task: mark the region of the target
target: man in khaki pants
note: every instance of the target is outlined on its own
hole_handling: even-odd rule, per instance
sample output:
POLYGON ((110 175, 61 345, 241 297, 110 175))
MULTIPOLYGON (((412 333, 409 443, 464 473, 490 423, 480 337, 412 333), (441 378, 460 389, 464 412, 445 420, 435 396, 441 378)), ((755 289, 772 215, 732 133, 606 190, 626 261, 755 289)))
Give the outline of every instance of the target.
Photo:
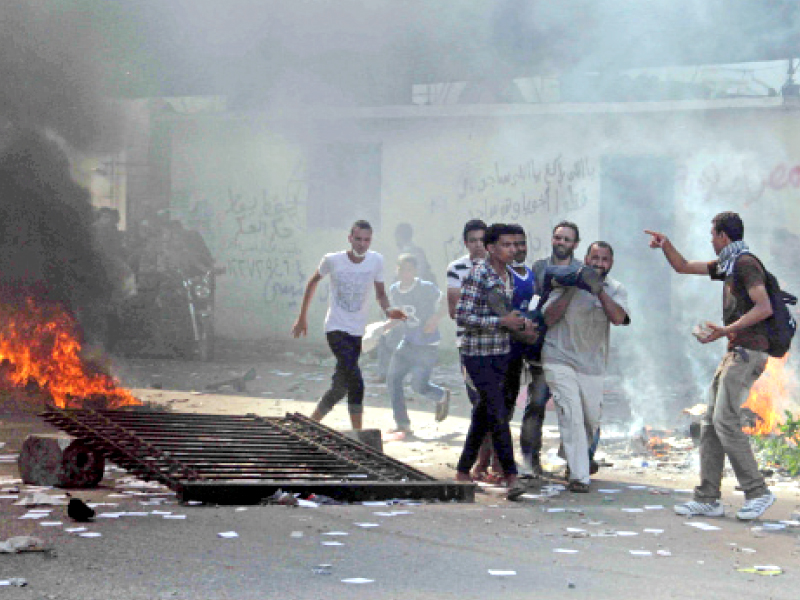
POLYGON ((644 231, 651 236, 650 247, 662 249, 670 265, 680 274, 704 275, 724 282, 723 297, 723 326, 707 323, 694 333, 704 345, 724 337, 728 338, 727 351, 715 373, 709 392, 708 408, 703 424, 700 443, 701 483, 694 489, 694 500, 674 506, 677 515, 724 516, 720 489, 726 455, 745 494, 745 503, 736 515, 741 521, 759 518, 775 502, 775 497, 769 490, 759 470, 748 438, 741 428, 741 408, 753 384, 765 369, 769 344, 764 321, 773 314, 767 289, 765 273, 758 260, 751 254, 743 239, 744 226, 738 214, 725 211, 712 218, 711 242, 718 259, 710 262, 687 261, 664 234, 652 231, 644 231))

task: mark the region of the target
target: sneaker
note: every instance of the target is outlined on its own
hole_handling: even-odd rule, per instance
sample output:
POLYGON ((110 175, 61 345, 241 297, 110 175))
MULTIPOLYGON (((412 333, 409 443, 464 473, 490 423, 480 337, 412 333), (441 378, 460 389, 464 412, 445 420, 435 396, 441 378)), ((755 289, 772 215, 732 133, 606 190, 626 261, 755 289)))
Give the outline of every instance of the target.
POLYGON ((684 516, 708 516, 712 517, 719 516, 724 516, 724 508, 721 502, 717 501, 710 503, 699 502, 694 500, 684 503, 675 505, 674 510, 676 514, 684 516))
POLYGON ((436 403, 435 412, 435 421, 440 422, 446 419, 449 413, 449 409, 451 396, 451 391, 445 387, 444 394, 442 399, 436 403))
POLYGON ((741 520, 752 520, 759 517, 776 501, 776 497, 771 492, 767 492, 766 494, 746 501, 740 510, 736 513, 736 517, 741 520))

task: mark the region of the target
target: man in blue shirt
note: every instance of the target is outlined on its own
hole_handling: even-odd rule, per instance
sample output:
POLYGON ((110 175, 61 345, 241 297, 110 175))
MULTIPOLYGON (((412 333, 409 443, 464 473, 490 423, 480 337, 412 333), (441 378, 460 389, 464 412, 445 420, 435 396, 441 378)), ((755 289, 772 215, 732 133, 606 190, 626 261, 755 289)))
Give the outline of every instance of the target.
POLYGON ((449 411, 450 390, 430 383, 431 373, 438 359, 438 348, 440 341, 438 323, 447 311, 447 305, 444 301, 444 296, 434 283, 417 278, 417 258, 411 254, 402 254, 398 259, 397 271, 398 279, 390 288, 389 297, 391 304, 401 309, 407 317, 405 321, 392 321, 390 327, 399 327, 402 334, 402 340, 392 356, 387 373, 387 384, 392 405, 396 428, 389 433, 411 434, 411 425, 404 394, 404 380, 410 372, 412 388, 418 393, 436 402, 435 416, 436 422, 445 420, 449 411))

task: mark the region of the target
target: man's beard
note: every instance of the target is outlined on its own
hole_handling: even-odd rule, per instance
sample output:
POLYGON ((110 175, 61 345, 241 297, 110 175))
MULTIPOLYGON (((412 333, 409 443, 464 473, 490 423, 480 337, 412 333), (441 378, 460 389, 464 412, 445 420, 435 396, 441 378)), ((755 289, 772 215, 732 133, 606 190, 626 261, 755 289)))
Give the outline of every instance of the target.
POLYGON ((552 250, 553 254, 557 259, 562 260, 569 258, 573 255, 571 251, 558 246, 553 246, 552 250))

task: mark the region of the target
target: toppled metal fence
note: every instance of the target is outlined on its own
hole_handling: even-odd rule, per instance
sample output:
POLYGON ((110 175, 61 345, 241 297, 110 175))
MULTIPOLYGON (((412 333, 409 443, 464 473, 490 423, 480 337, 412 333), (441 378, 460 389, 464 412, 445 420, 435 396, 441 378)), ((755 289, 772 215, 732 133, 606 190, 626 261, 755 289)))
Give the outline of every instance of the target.
POLYGON ((438 480, 341 433, 296 413, 284 417, 238 416, 119 410, 68 410, 52 408, 39 416, 48 422, 105 454, 108 459, 140 478, 158 481, 175 491, 183 501, 196 500, 221 504, 240 504, 257 503, 278 491, 322 494, 341 501, 381 500, 399 498, 474 501, 474 484, 438 480))

